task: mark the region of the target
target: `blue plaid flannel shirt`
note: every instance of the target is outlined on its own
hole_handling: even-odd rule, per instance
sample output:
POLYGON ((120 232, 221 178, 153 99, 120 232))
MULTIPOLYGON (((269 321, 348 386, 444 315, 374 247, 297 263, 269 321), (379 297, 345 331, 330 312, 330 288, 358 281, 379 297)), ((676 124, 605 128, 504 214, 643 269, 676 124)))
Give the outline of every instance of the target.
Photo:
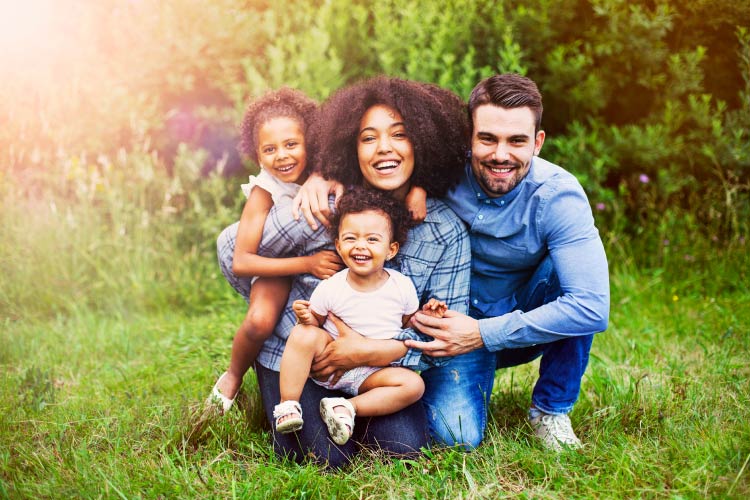
MULTIPOLYGON (((469 238, 464 225, 452 210, 440 200, 429 198, 427 202, 427 215, 424 222, 409 231, 406 243, 400 249, 396 257, 388 262, 388 266, 398 270, 413 280, 421 305, 432 297, 446 302, 450 309, 466 314, 468 310, 471 256, 469 238)), ((303 218, 296 222, 292 217, 290 204, 281 204, 273 207, 267 218, 258 254, 263 256, 280 258, 311 255, 324 249, 335 250, 326 229, 321 227, 313 231, 303 218)), ((309 274, 296 276, 293 281, 287 305, 272 336, 266 341, 256 360, 265 367, 279 372, 281 358, 289 333, 297 321, 291 305, 296 299, 308 299, 320 280, 309 274)), ((405 356, 392 364, 419 370, 444 364, 449 358, 434 358, 422 354, 420 350, 410 349, 405 356)), ((219 260, 225 274, 230 271, 236 233, 236 226, 223 232, 218 244, 219 260)), ((395 338, 401 340, 409 338, 425 339, 424 335, 409 328, 399 333, 395 338)), ((246 298, 250 288, 240 283, 249 280, 236 277, 237 284, 227 275, 229 282, 246 298)))

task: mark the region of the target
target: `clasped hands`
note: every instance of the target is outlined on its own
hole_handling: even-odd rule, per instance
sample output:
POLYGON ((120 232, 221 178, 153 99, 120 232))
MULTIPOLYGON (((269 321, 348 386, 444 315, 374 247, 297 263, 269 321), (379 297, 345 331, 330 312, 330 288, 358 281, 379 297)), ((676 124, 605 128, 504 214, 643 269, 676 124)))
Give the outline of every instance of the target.
MULTIPOLYGON (((410 321, 409 325, 435 339, 428 342, 413 340, 404 340, 403 345, 407 348, 416 348, 427 354, 435 357, 454 356, 466 353, 484 346, 479 330, 478 321, 470 317, 452 310, 446 310, 442 318, 433 316, 430 312, 418 311, 410 321)), ((328 344, 323 352, 314 359, 311 372, 316 379, 326 380, 333 374, 336 381, 345 371, 364 364, 362 360, 369 350, 375 348, 380 340, 367 339, 352 329, 332 313, 329 317, 339 332, 339 338, 328 344)))

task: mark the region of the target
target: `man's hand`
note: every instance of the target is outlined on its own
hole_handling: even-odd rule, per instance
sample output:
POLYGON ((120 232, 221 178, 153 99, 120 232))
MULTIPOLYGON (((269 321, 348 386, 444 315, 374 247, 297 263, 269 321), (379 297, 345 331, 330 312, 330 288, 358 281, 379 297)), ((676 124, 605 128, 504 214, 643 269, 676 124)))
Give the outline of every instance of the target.
POLYGON ((447 310, 442 318, 436 318, 418 311, 413 317, 411 321, 413 327, 426 334, 432 336, 435 340, 428 342, 424 342, 413 340, 405 340, 406 347, 420 349, 424 353, 436 357, 452 356, 464 354, 484 346, 479 330, 479 324, 477 320, 452 310, 447 310))
POLYGON ((335 374, 331 382, 335 384, 344 372, 360 365, 355 356, 361 344, 365 339, 362 335, 353 330, 334 314, 329 314, 328 318, 333 322, 339 333, 339 337, 328 344, 323 352, 313 360, 311 371, 315 379, 322 380, 327 380, 331 374, 335 374))
POLYGON ((327 181, 319 173, 312 173, 304 183, 295 197, 292 204, 292 213, 295 220, 299 220, 300 216, 300 211, 309 225, 315 231, 318 227, 316 219, 326 227, 330 227, 329 217, 331 213, 328 201, 329 194, 335 194, 335 199, 337 203, 344 190, 343 185, 335 181, 327 181))
POLYGON ((337 253, 329 250, 323 250, 308 257, 309 263, 309 268, 308 272, 320 279, 325 279, 329 278, 339 271, 344 267, 341 259, 337 253))

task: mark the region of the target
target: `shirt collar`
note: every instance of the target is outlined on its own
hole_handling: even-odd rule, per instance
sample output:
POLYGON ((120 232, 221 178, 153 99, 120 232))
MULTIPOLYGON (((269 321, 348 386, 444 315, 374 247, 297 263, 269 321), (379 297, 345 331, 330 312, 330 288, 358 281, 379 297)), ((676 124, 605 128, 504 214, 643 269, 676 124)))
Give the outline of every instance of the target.
POLYGON ((537 158, 533 156, 529 170, 522 180, 508 193, 499 197, 491 197, 486 194, 474 176, 471 165, 471 159, 467 160, 465 171, 465 174, 470 187, 475 194, 477 201, 482 202, 489 200, 489 202, 498 206, 503 206, 514 200, 522 190, 534 167, 534 159, 537 158))

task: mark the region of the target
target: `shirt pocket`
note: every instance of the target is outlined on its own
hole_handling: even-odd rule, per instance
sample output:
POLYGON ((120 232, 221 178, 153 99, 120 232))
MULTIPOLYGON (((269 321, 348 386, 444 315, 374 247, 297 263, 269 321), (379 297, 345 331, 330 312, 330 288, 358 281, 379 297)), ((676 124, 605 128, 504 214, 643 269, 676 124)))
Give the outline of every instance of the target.
POLYGON ((426 242, 418 242, 414 244, 408 244, 403 247, 396 258, 396 269, 411 279, 417 291, 417 294, 420 299, 420 304, 425 300, 424 296, 430 281, 432 274, 444 251, 444 246, 438 244, 426 242))

